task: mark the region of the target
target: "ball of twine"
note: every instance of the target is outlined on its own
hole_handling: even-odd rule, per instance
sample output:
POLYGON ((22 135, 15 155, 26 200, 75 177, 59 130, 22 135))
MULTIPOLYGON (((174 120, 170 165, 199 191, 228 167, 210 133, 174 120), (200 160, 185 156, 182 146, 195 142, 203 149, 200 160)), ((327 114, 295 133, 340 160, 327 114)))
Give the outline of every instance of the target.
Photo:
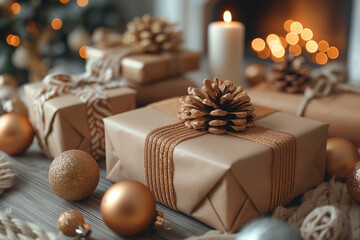
POLYGON ((307 216, 304 220, 300 229, 300 233, 303 239, 308 240, 343 240, 348 239, 351 232, 350 226, 348 221, 344 214, 340 210, 335 207, 330 205, 320 207, 316 208, 311 212, 307 216))
POLYGON ((12 187, 14 182, 14 178, 13 167, 11 163, 7 161, 5 157, 4 156, 0 156, 0 193, 1 195, 4 191, 5 190, 12 187))

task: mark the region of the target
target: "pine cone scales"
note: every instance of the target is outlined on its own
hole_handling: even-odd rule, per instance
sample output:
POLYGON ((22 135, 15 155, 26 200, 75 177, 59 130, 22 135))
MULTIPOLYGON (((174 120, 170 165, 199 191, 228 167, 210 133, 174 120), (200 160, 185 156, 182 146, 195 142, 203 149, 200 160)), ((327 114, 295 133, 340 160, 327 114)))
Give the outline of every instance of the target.
POLYGON ((250 98, 241 86, 235 87, 233 83, 229 81, 222 81, 216 78, 212 81, 206 78, 203 82, 204 86, 201 90, 196 88, 190 87, 188 89, 189 95, 182 97, 180 100, 181 105, 178 118, 184 122, 185 126, 198 130, 204 130, 214 134, 223 134, 228 131, 237 132, 244 131, 248 127, 253 127, 255 115, 254 112, 254 108, 250 102, 250 98))
POLYGON ((147 14, 140 18, 136 18, 131 22, 128 23, 126 31, 123 36, 123 43, 126 45, 133 45, 138 49, 143 52, 178 51, 182 42, 182 32, 173 30, 178 24, 168 24, 164 18, 155 18, 147 14))
POLYGON ((310 83, 311 77, 311 68, 302 64, 306 61, 303 57, 295 57, 291 52, 287 57, 284 62, 275 63, 272 68, 271 72, 267 80, 267 81, 275 90, 282 91, 290 93, 303 93, 306 87, 310 83))

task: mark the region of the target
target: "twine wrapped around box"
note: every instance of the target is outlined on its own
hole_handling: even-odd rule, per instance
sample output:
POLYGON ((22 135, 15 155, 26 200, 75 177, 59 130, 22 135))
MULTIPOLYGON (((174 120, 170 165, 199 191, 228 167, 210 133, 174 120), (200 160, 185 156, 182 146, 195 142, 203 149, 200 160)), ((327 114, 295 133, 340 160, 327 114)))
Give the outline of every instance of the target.
POLYGON ((111 115, 111 106, 108 101, 106 93, 102 90, 119 87, 121 86, 117 83, 112 81, 113 77, 113 73, 106 62, 100 61, 90 61, 86 66, 86 72, 79 75, 53 74, 47 75, 43 81, 47 85, 39 89, 34 96, 35 114, 36 130, 39 142, 45 154, 49 155, 44 128, 45 124, 44 106, 45 102, 53 98, 68 94, 72 94, 78 96, 81 101, 86 104, 87 121, 90 130, 91 142, 91 154, 95 159, 99 159, 105 155, 105 150, 104 129, 103 118, 107 117, 111 115))

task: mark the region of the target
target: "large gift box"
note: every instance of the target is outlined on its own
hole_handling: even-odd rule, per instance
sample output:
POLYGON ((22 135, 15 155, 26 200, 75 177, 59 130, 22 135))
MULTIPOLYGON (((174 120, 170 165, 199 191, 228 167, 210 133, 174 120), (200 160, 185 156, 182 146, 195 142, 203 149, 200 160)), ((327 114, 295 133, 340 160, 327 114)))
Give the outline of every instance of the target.
MULTIPOLYGON (((333 93, 325 97, 311 99, 306 106, 303 117, 329 123, 329 136, 336 137, 343 137, 348 139, 360 146, 360 94, 345 92, 341 92, 337 93, 333 93)), ((301 94, 292 94, 274 91, 266 87, 266 85, 261 85, 257 87, 252 88, 247 91, 251 98, 253 103, 277 109, 284 112, 295 114, 300 106, 305 96, 301 94)))
POLYGON ((182 50, 175 52, 151 53, 141 53, 131 50, 131 48, 122 46, 118 46, 110 48, 102 48, 94 46, 87 49, 88 59, 111 59, 110 61, 114 60, 118 63, 114 65, 120 73, 120 76, 130 81, 140 84, 144 84, 180 75, 189 71, 196 70, 198 69, 201 61, 201 53, 196 51, 182 50))
POLYGON ((36 130, 39 142, 45 153, 50 157, 54 157, 64 151, 72 149, 79 149, 88 152, 96 159, 104 157, 105 153, 103 126, 102 117, 124 112, 135 108, 135 97, 136 91, 126 87, 113 87, 106 89, 102 89, 97 97, 91 90, 87 89, 82 92, 70 94, 70 93, 57 96, 46 100, 46 96, 52 92, 45 92, 49 85, 41 82, 27 84, 25 87, 25 96, 29 111, 29 118, 36 130), (40 111, 43 113, 43 124, 38 125, 36 113, 40 111), (36 101, 40 101, 43 97, 45 100, 41 109, 36 105, 36 101), (42 96, 38 100, 34 97, 42 90, 44 91, 42 96), (107 104, 105 109, 100 105, 107 104), (92 104, 95 108, 90 108, 92 104))
POLYGON ((278 137, 293 136, 293 145, 278 145, 282 150, 275 150, 266 145, 239 137, 206 133, 179 143, 174 135, 181 136, 183 129, 171 131, 167 137, 161 136, 161 127, 173 124, 177 125, 179 121, 177 117, 179 102, 178 97, 156 103, 150 106, 138 109, 104 119, 105 125, 107 178, 115 182, 126 179, 136 180, 147 184, 152 189, 157 200, 163 204, 190 216, 221 231, 235 232, 245 223, 251 219, 269 213, 273 208, 273 197, 278 198, 291 185, 292 193, 288 193, 288 201, 322 182, 324 178, 325 162, 325 153, 328 125, 323 123, 281 112, 264 111, 268 114, 260 114, 256 112, 262 107, 255 108, 255 112, 260 118, 254 122, 258 129, 271 129, 262 134, 255 135, 259 141, 277 142, 278 137), (274 162, 275 155, 279 159, 278 151, 286 151, 293 154, 293 161, 288 163, 286 158, 282 158, 285 162, 280 164, 274 162), (152 157, 144 157, 148 155, 149 146, 152 151, 159 155, 165 156, 172 161, 154 162, 152 157), (148 141, 162 140, 161 144, 152 148, 148 141), (159 136, 153 136, 155 130, 160 129, 159 136), (172 156, 168 148, 173 149, 172 156))
POLYGON ((125 81, 123 82, 125 86, 135 89, 137 91, 136 98, 136 103, 137 107, 143 106, 148 104, 176 96, 180 96, 185 95, 189 86, 196 86, 192 79, 187 77, 179 76, 178 77, 174 77, 160 81, 155 82, 150 84, 139 84, 129 81, 125 81))

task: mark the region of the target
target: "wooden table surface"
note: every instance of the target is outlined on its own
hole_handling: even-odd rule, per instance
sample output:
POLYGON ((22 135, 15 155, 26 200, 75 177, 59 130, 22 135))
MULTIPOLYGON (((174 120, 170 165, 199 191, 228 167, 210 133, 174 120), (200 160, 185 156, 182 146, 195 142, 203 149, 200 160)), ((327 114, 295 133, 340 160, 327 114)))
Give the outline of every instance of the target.
POLYGON ((74 209, 82 213, 86 222, 92 226, 92 231, 91 239, 105 240, 118 239, 183 239, 190 236, 201 235, 211 229, 211 228, 187 216, 157 204, 157 210, 164 212, 165 216, 165 220, 164 227, 169 229, 161 229, 157 231, 150 230, 132 238, 122 238, 113 233, 104 223, 99 210, 101 199, 106 190, 113 184, 105 178, 105 160, 99 161, 101 177, 98 186, 92 195, 82 201, 72 202, 61 199, 53 193, 48 181, 48 169, 52 161, 43 155, 35 142, 25 154, 14 157, 8 157, 8 160, 13 163, 15 175, 16 174, 14 186, 10 189, 6 190, 0 197, 0 210, 3 211, 10 208, 13 215, 23 220, 35 223, 50 232, 57 233, 57 219, 62 212, 69 209, 74 209))

